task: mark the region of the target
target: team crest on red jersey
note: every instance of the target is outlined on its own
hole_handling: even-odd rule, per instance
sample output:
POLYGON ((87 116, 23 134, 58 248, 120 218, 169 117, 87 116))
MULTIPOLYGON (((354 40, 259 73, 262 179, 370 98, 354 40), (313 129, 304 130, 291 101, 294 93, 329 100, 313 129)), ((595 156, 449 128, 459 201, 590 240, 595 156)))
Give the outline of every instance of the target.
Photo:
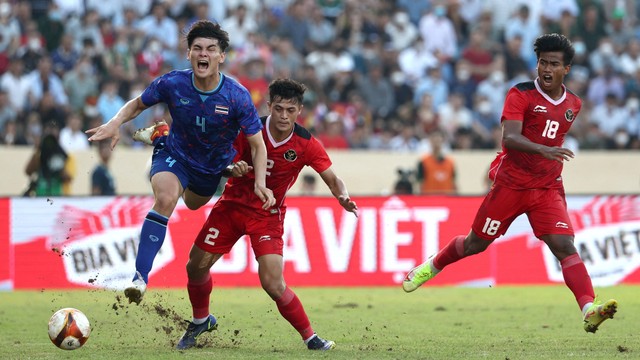
POLYGON ((572 110, 571 109, 567 109, 565 113, 565 117, 568 122, 572 122, 574 120, 575 116, 572 110))
POLYGON ((292 162, 296 160, 297 158, 297 153, 292 149, 288 149, 284 154, 284 159, 285 159, 290 162, 292 162))

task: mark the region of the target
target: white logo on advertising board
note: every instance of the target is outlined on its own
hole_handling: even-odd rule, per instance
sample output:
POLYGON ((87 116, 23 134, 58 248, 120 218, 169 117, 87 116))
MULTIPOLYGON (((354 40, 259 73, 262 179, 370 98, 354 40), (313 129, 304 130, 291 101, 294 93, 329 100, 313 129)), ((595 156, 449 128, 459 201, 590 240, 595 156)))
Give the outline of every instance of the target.
MULTIPOLYGON (((94 234, 66 243, 62 251, 62 256, 67 278, 69 282, 85 286, 90 285, 116 290, 123 290, 131 281, 135 272, 135 262, 139 239, 140 226, 109 229, 101 233, 94 234)), ((163 245, 155 260, 151 275, 175 259, 170 235, 168 232, 163 245)))
MULTIPOLYGON (((630 221, 601 226, 595 226, 576 232, 575 237, 575 245, 590 275, 594 286, 608 286, 617 284, 640 267, 640 221, 630 221)), ((544 246, 544 256, 545 264, 550 280, 558 282, 564 281, 560 265, 548 248, 544 246)))

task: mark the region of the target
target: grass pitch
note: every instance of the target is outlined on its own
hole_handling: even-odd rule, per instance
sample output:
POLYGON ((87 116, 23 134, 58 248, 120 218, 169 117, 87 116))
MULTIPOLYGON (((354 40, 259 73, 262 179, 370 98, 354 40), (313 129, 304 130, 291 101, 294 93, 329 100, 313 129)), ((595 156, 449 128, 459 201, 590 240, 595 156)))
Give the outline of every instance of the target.
POLYGON ((572 294, 565 286, 475 288, 425 287, 407 295, 399 288, 293 288, 301 299, 316 331, 323 337, 337 341, 336 349, 325 353, 307 351, 294 329, 279 314, 274 304, 260 288, 219 288, 213 287, 212 310, 219 320, 219 330, 200 336, 197 348, 180 351, 173 349, 184 330, 190 311, 186 290, 169 290, 150 288, 140 306, 127 303, 119 293, 100 290, 59 291, 55 290, 0 292, 0 359, 321 359, 572 359, 636 359, 640 357, 640 339, 637 334, 640 321, 640 288, 636 286, 620 286, 596 289, 601 298, 616 298, 619 302, 619 310, 614 319, 606 321, 595 335, 582 330, 581 316, 572 294), (48 340, 47 323, 53 312, 63 307, 75 307, 84 312, 91 321, 92 333, 86 344, 77 351, 65 351, 57 348, 48 340))

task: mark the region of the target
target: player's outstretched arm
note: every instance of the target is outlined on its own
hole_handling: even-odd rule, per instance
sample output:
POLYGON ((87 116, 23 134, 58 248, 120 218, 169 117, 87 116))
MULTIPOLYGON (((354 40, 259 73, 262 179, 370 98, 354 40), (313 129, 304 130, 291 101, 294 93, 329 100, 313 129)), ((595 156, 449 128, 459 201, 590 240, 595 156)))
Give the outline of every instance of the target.
POLYGON ((320 173, 322 180, 326 183, 334 197, 336 197, 342 207, 347 211, 354 213, 355 216, 358 217, 358 209, 356 203, 350 199, 346 186, 342 179, 339 178, 332 169, 330 166, 328 169, 320 173))
POLYGON ((88 130, 85 132, 91 136, 87 139, 90 141, 98 141, 111 138, 111 149, 113 150, 118 142, 120 137, 119 129, 121 125, 131 120, 137 116, 148 107, 142 102, 140 96, 139 96, 127 102, 118 112, 115 116, 106 123, 94 128, 88 130))
POLYGON ((267 155, 266 148, 261 131, 255 134, 247 137, 250 146, 253 166, 255 176, 254 191, 263 203, 262 209, 267 209, 275 204, 275 199, 271 190, 266 187, 266 175, 267 155))
POLYGON ((550 160, 555 160, 561 162, 569 160, 575 156, 571 150, 559 147, 551 147, 533 142, 523 135, 522 134, 522 122, 514 120, 505 120, 502 124, 503 133, 502 137, 503 145, 507 148, 524 152, 539 154, 550 160))

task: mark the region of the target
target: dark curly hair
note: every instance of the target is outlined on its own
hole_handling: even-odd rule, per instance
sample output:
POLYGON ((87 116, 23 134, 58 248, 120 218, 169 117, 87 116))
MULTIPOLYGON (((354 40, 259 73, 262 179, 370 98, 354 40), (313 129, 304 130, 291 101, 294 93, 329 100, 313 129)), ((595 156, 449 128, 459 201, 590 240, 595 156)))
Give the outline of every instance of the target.
POLYGON ((218 39, 218 45, 223 53, 225 52, 229 45, 229 35, 226 31, 222 29, 218 23, 215 23, 208 20, 199 20, 192 25, 186 37, 189 50, 190 49, 195 39, 200 37, 203 38, 218 39))
POLYGON ((270 103, 279 100, 295 100, 295 103, 302 104, 305 91, 307 89, 305 85, 299 82, 292 79, 275 79, 270 83, 269 88, 269 93, 270 103))
POLYGON ((570 40, 561 34, 553 33, 541 35, 534 41, 534 51, 539 60, 541 52, 563 52, 563 59, 564 65, 571 65, 575 54, 575 50, 570 40))

